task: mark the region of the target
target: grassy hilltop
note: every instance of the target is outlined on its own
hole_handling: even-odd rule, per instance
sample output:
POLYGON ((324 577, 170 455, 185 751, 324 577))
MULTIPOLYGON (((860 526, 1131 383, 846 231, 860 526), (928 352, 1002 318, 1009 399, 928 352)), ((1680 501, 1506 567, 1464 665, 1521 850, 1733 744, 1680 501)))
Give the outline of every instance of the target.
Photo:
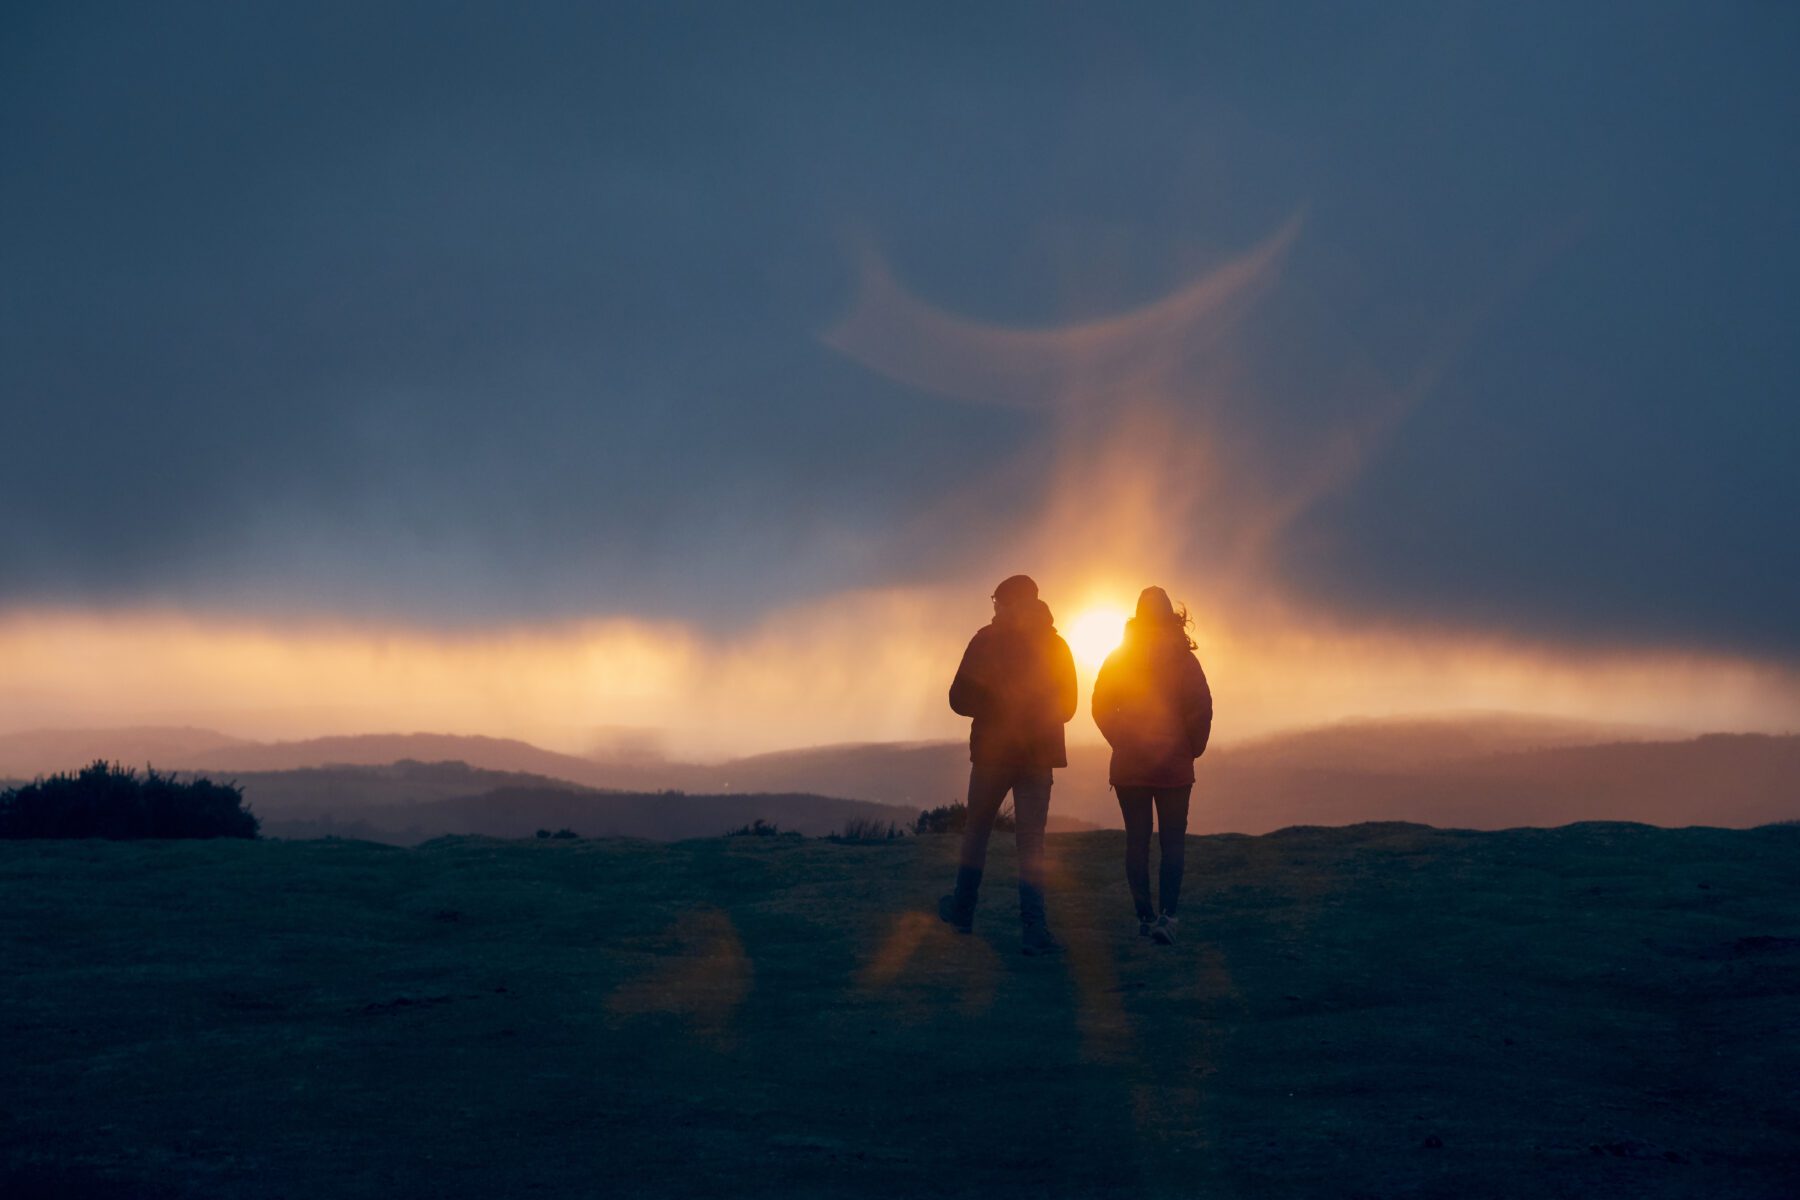
POLYGON ((1053 837, 1053 919, 1071 954, 1050 962, 1017 955, 1011 847, 999 841, 974 938, 956 938, 927 913, 950 872, 952 838, 866 847, 743 837, 677 843, 440 841, 412 851, 354 842, 1 843, 0 1193, 236 1197, 547 1196, 1791 1196, 1800 1192, 1800 826, 1737 831, 1606 825, 1486 833, 1365 825, 1193 839, 1182 946, 1162 951, 1132 936, 1117 832, 1053 837))

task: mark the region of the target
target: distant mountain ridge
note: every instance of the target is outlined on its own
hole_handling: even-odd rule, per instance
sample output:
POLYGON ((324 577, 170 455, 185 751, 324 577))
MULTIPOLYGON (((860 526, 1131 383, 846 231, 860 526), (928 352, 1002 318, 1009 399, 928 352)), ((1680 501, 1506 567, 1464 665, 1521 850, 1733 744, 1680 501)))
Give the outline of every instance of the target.
MULTIPOLYGON (((1465 714, 1354 721, 1214 747, 1201 762, 1191 826, 1195 832, 1263 832, 1288 825, 1394 820, 1476 828, 1561 824, 1596 819, 1744 827, 1800 818, 1800 736, 1728 733, 1674 738, 1667 731, 1510 714, 1465 714)), ((436 734, 370 735, 258 744, 205 730, 141 728, 0 735, 0 777, 27 778, 101 757, 136 761, 131 751, 155 750, 158 767, 262 778, 253 786, 296 796, 326 781, 299 775, 278 783, 274 774, 316 771, 328 764, 369 768, 463 763, 480 776, 457 780, 414 771, 404 779, 342 778, 332 782, 330 811, 341 815, 363 803, 389 803, 397 790, 421 805, 512 788, 566 790, 572 787, 645 796, 675 790, 694 796, 804 795, 881 805, 912 814, 962 797, 969 771, 964 742, 842 744, 760 754, 715 764, 582 758, 510 739, 436 734)), ((1071 745, 1069 767, 1057 773, 1052 812, 1057 816, 1116 828, 1119 816, 1106 782, 1108 752, 1103 745, 1071 745)))
POLYGON ((406 760, 382 766, 342 765, 232 775, 269 837, 341 836, 410 845, 448 834, 530 838, 538 829, 569 829, 582 836, 625 836, 665 841, 718 835, 760 819, 785 829, 815 837, 842 831, 850 820, 909 826, 916 811, 855 800, 795 793, 696 795, 673 791, 651 793, 610 791, 525 773, 482 770, 457 761, 428 763, 406 760))
POLYGON ((42 729, 0 735, 0 777, 27 778, 75 769, 100 757, 133 765, 186 766, 203 757, 235 747, 255 747, 258 743, 202 728, 179 726, 134 726, 103 729, 42 729))
POLYGON ((1594 722, 1505 712, 1476 712, 1440 715, 1350 719, 1326 725, 1261 736, 1219 749, 1236 763, 1338 769, 1375 770, 1414 769, 1421 766, 1562 747, 1632 742, 1687 740, 1694 735, 1661 727, 1594 722))
POLYGON ((168 769, 220 772, 275 772, 334 766, 384 766, 408 760, 422 763, 463 762, 479 769, 564 780, 592 787, 607 787, 615 772, 593 759, 558 753, 516 739, 428 733, 347 735, 290 741, 261 742, 231 737, 209 730, 180 727, 135 727, 123 729, 47 730, 0 735, 0 775, 24 778, 72 769, 98 758, 168 769))

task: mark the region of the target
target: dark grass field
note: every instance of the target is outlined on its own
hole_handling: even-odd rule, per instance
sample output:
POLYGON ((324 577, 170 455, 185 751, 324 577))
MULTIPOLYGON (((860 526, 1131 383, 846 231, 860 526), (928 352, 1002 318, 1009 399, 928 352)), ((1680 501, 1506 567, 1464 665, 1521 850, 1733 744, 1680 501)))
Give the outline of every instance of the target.
POLYGON ((956 938, 929 915, 955 853, 949 837, 864 847, 746 837, 681 843, 440 841, 412 851, 351 842, 1 843, 0 1194, 167 1197, 634 1196, 1800 1197, 1800 826, 1737 831, 1598 825, 1484 834, 1366 825, 1192 839, 1182 945, 1164 951, 1137 938, 1123 893, 1121 833, 1055 836, 1053 918, 1071 953, 1057 961, 1017 954, 1011 847, 999 844, 974 938, 956 938))

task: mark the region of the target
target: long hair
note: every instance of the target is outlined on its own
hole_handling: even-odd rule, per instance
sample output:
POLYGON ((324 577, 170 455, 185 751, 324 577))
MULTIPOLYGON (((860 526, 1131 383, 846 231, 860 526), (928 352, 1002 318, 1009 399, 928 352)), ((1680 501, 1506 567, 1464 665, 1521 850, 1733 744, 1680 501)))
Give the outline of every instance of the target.
POLYGON ((1186 604, 1177 604, 1175 608, 1171 627, 1189 651, 1197 649, 1196 643, 1188 632, 1192 625, 1192 619, 1186 604))
POLYGON ((1174 605, 1170 616, 1152 621, 1147 617, 1134 617, 1127 620, 1126 625, 1127 637, 1135 639, 1146 639, 1161 636, 1177 639, 1190 651, 1197 649, 1197 645, 1187 631, 1192 626, 1192 620, 1186 605, 1174 605))

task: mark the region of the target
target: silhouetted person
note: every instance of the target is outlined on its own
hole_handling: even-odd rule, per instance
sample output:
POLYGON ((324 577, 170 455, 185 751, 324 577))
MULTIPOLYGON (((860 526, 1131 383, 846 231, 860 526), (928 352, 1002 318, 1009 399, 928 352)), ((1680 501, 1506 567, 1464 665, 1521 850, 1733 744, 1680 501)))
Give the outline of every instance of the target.
POLYGON ((1190 621, 1185 610, 1176 611, 1162 588, 1148 587, 1140 594, 1135 617, 1126 623, 1124 641, 1106 660, 1097 677, 1092 702, 1094 720, 1113 750, 1109 772, 1127 829, 1126 874, 1141 933, 1164 945, 1173 944, 1184 865, 1184 847, 1195 760, 1204 752, 1210 735, 1214 707, 1209 686, 1186 630, 1190 621), (1159 831, 1161 854, 1159 889, 1160 912, 1151 905, 1148 864, 1153 812, 1159 831))
POLYGON ((1055 953, 1063 949, 1048 930, 1044 892, 1044 837, 1054 768, 1067 766, 1063 727, 1078 707, 1073 658, 1029 576, 1016 575, 1002 582, 993 595, 995 619, 976 633, 964 653, 948 696, 954 712, 973 718, 970 741, 971 770, 960 862, 954 893, 939 900, 940 917, 961 932, 970 933, 992 827, 1008 791, 1013 794, 1023 952, 1031 955, 1055 953))

